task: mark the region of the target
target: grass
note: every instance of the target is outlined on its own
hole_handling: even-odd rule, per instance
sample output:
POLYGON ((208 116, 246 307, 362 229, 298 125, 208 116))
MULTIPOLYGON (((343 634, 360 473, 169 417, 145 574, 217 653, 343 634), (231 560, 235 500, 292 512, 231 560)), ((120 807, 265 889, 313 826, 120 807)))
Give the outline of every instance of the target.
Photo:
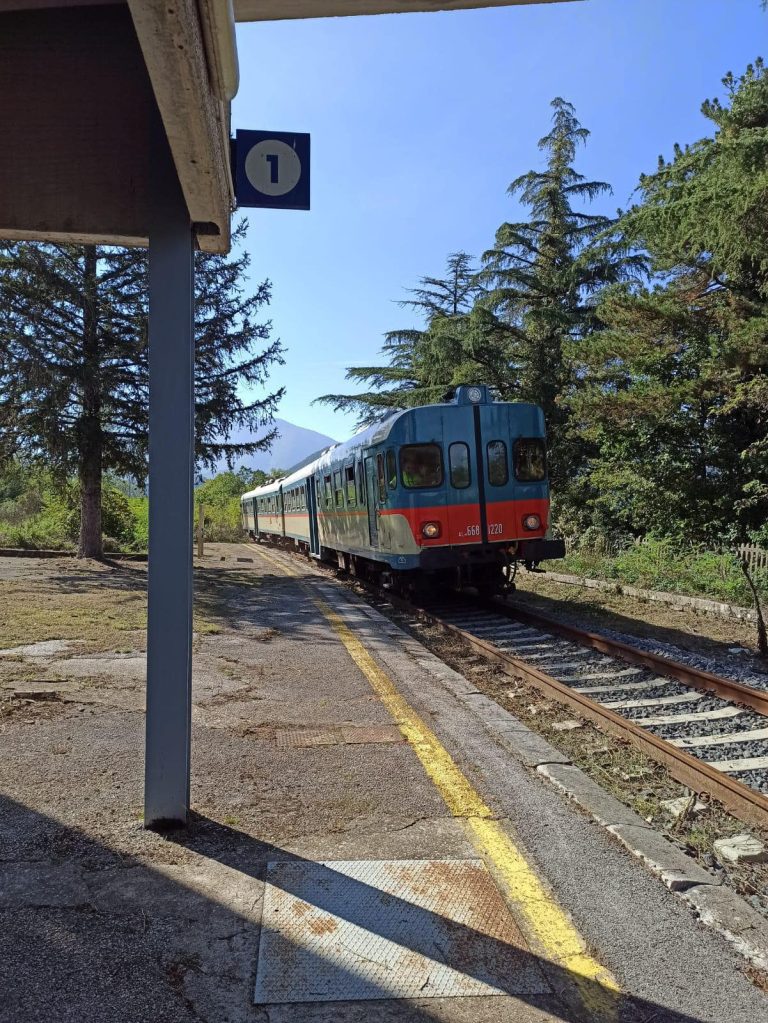
MULTIPOLYGON (((749 607, 753 602, 752 595, 735 556, 726 552, 714 552, 698 547, 680 545, 668 540, 648 538, 644 542, 632 545, 617 553, 608 553, 596 546, 572 549, 564 560, 552 564, 553 570, 650 589, 712 599, 749 607)), ((768 599, 768 572, 758 570, 752 574, 762 598, 768 599)))
MULTIPOLYGON (((50 640, 69 640, 76 644, 69 652, 103 652, 126 653, 146 648, 147 599, 145 567, 112 567, 101 565, 67 567, 66 573, 44 574, 45 569, 26 578, 0 581, 0 650, 50 640)), ((193 626, 198 635, 218 634, 221 630, 221 621, 215 621, 199 606, 195 612, 193 626)))

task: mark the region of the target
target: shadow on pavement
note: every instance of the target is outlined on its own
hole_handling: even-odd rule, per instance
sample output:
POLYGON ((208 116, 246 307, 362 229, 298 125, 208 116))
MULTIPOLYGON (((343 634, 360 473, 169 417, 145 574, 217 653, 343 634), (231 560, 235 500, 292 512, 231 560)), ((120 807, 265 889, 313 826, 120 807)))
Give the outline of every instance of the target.
MULTIPOLYGON (((4 950, 0 957, 1 1023, 33 1023, 38 1020, 126 1023, 204 1020, 208 1023, 264 1019, 252 1002, 259 933, 258 913, 237 908, 219 875, 249 889, 252 908, 252 880, 263 881, 267 862, 313 862, 206 818, 193 815, 187 828, 150 836, 133 822, 128 829, 137 853, 126 854, 5 797, 0 797, 0 923, 4 950)), ((340 902, 333 883, 318 885, 312 900, 318 908, 387 937, 409 950, 434 957, 434 949, 421 936, 448 925, 457 946, 464 942, 483 949, 483 955, 467 958, 462 966, 480 979, 486 978, 488 961, 512 960, 509 989, 519 1006, 540 1007, 571 1023, 600 1019, 595 1006, 612 1006, 614 993, 536 956, 392 895, 389 909, 402 910, 410 925, 404 930, 396 925, 397 912, 382 917, 370 912, 383 893, 324 864, 314 867, 330 883, 343 876, 345 892, 352 896, 340 902), (545 977, 555 997, 515 990, 514 978, 519 975, 545 977)), ((449 1000, 392 1001, 386 987, 369 993, 386 1000, 387 1012, 381 1017, 411 1023, 433 1023, 452 1018, 449 1000)), ((645 1000, 623 995, 616 1006, 615 1018, 646 1023, 702 1023, 699 1019, 645 1000)), ((286 1019, 320 1019, 322 1006, 288 1006, 286 1019)), ((354 1018, 375 1019, 383 1002, 368 1001, 354 1018)), ((327 1020, 342 1019, 346 1003, 326 1003, 327 1020)), ((291 889, 296 871, 281 871, 270 879, 291 889)))

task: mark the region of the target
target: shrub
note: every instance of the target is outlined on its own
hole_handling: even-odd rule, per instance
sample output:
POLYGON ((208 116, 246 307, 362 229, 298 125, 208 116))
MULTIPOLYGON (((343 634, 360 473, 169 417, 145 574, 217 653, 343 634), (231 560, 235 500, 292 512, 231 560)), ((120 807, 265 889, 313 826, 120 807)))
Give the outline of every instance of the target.
MULTIPOLYGON (((606 544, 580 544, 565 558, 564 569, 580 575, 616 581, 643 588, 674 592, 750 606, 752 602, 752 595, 741 570, 736 553, 711 551, 691 545, 686 546, 666 538, 648 537, 642 541, 626 546, 617 553, 606 553, 606 544)), ((752 573, 758 590, 768 598, 768 572, 764 570, 752 573)))

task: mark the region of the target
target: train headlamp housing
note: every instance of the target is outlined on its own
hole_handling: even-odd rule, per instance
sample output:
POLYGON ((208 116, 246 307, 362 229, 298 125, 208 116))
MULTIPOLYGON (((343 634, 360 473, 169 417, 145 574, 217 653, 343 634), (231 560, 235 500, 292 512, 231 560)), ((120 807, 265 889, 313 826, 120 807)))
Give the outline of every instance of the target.
POLYGON ((539 515, 535 514, 529 514, 523 518, 523 527, 527 530, 531 531, 541 529, 541 520, 539 515))
POLYGON ((440 537, 442 532, 440 523, 436 521, 430 521, 422 524, 421 529, 421 535, 426 539, 436 539, 440 537))

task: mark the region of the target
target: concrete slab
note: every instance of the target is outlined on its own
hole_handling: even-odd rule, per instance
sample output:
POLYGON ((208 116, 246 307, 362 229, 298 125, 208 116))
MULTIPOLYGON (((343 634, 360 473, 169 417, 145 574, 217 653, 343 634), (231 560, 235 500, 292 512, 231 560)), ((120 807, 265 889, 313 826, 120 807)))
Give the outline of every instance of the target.
POLYGON ((681 891, 693 885, 717 885, 717 880, 653 829, 646 825, 641 825, 620 823, 608 826, 608 831, 616 837, 673 891, 681 891))
POLYGON ((750 906, 731 889, 724 886, 692 886, 681 893, 682 897, 694 910, 703 923, 720 931, 738 952, 759 969, 768 972, 768 920, 750 906))
POLYGON ((579 768, 569 764, 545 764, 538 767, 536 771, 551 782, 570 799, 577 803, 599 823, 605 826, 621 824, 644 828, 645 824, 642 818, 602 788, 579 768))

